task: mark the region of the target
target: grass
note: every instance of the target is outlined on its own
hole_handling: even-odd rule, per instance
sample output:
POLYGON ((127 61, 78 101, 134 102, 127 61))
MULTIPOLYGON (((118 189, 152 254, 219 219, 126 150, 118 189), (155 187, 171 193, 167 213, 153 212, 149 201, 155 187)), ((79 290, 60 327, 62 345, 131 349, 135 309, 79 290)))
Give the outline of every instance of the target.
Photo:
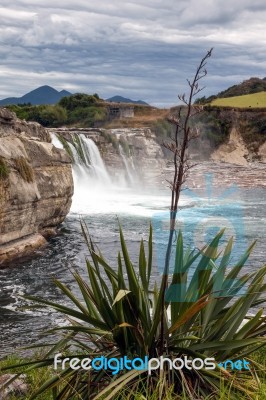
POLYGON ((3 180, 7 179, 7 178, 9 174, 9 168, 4 158, 0 157, 0 181, 3 180))
MULTIPOLYGON (((157 387, 152 391, 147 384, 142 393, 129 390, 122 391, 120 400, 156 400, 160 399, 169 400, 189 400, 185 394, 178 396, 174 394, 173 388, 170 387, 168 392, 161 395, 159 381, 157 387)), ((32 393, 46 381, 53 376, 54 370, 50 367, 46 367, 41 369, 34 369, 27 374, 26 384, 27 383, 29 387, 28 394, 22 400, 29 400, 32 393)), ((12 355, 1 361, 0 362, 0 375, 2 374, 1 369, 12 365, 26 362, 36 358, 36 357, 20 359, 17 355, 12 355)), ((264 347, 250 355, 253 360, 260 363, 266 367, 266 347, 264 347)), ((257 400, 266 400, 266 377, 264 376, 261 380, 261 389, 254 399, 257 400)), ((228 392, 222 380, 221 384, 219 396, 217 400, 228 400, 228 392)), ((50 391, 38 396, 38 400, 53 400, 53 393, 50 391)), ((8 372, 13 373, 19 372, 23 373, 26 367, 8 372)), ((18 398, 14 396, 9 398, 9 400, 15 400, 18 398)), ((212 400, 212 397, 209 397, 205 400, 212 400)), ((104 400, 103 396, 100 400, 104 400)))
POLYGON ((19 157, 14 160, 15 166, 15 167, 23 179, 28 183, 33 182, 33 176, 34 178, 33 170, 31 166, 28 162, 24 157, 19 157))
MULTIPOLYGON (((26 382, 29 388, 27 396, 23 396, 23 400, 29 400, 31 395, 35 389, 39 387, 48 379, 52 376, 54 371, 50 368, 44 368, 41 370, 33 370, 27 373, 26 382)), ((5 359, 0 362, 0 377, 2 374, 2 370, 3 368, 8 367, 12 365, 27 362, 32 360, 29 358, 20 359, 17 355, 11 355, 5 359)), ((48 392, 42 395, 40 395, 39 400, 53 400, 53 396, 52 391, 50 393, 48 392)), ((7 372, 11 374, 19 373, 18 372, 23 374, 27 367, 19 368, 7 372)), ((8 398, 10 400, 16 400, 18 396, 14 395, 8 398)), ((8 373, 4 372, 3 373, 4 374, 8 373)), ((1 393, 0 396, 1 399, 1 393)))
POLYGON ((266 92, 264 91, 262 92, 256 93, 239 96, 224 98, 220 98, 216 99, 211 102, 211 106, 232 107, 241 108, 245 108, 249 107, 254 108, 265 108, 266 106, 266 92))

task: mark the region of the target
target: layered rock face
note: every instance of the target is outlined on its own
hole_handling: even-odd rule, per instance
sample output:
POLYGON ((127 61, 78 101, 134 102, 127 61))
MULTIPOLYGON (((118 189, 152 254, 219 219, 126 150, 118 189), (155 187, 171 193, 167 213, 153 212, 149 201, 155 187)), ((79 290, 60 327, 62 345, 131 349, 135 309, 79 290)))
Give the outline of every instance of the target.
MULTIPOLYGON (((257 162, 266 163, 266 154, 265 150, 266 142, 266 114, 264 109, 256 109, 252 108, 240 109, 235 109, 228 107, 212 107, 203 115, 212 116, 217 126, 220 130, 220 134, 223 142, 212 152, 211 157, 212 160, 225 162, 240 165, 246 165, 250 162, 257 162)), ((216 129, 213 126, 213 134, 217 135, 216 129)))
POLYGON ((12 260, 23 255, 28 255, 36 248, 42 246, 46 243, 45 237, 53 233, 58 225, 64 220, 70 208, 73 191, 73 184, 71 164, 71 160, 65 151, 54 147, 51 142, 49 133, 37 123, 27 123, 16 118, 15 114, 6 109, 0 107, 0 266, 7 264, 12 260))
POLYGON ((143 181, 148 182, 161 173, 166 165, 166 161, 161 147, 156 140, 154 133, 148 128, 141 128, 100 129, 88 128, 58 128, 50 129, 50 131, 58 135, 74 145, 76 145, 72 135, 84 135, 94 141, 98 148, 108 170, 110 174, 114 176, 126 168, 125 163, 128 162, 133 170, 134 174, 138 176, 143 181))

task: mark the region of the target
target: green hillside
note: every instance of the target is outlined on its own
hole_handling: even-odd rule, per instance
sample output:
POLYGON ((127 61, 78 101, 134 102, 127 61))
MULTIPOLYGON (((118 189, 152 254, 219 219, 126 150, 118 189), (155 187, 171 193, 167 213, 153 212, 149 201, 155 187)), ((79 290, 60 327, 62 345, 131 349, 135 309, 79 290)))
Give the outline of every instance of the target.
POLYGON ((257 77, 253 77, 247 80, 246 80, 241 83, 234 85, 223 91, 222 91, 215 95, 212 95, 206 98, 205 96, 196 99, 195 102, 197 104, 208 104, 212 103, 216 99, 226 98, 240 96, 248 95, 262 92, 266 92, 266 77, 262 79, 257 77))
POLYGON ((261 79, 256 77, 251 77, 250 79, 246 80, 239 84, 234 85, 223 91, 219 93, 214 97, 221 98, 226 98, 231 97, 240 96, 248 94, 258 93, 264 91, 266 91, 266 78, 261 79))
POLYGON ((225 98, 218 98, 212 101, 211 104, 213 106, 221 106, 245 108, 249 107, 254 108, 266 108, 266 91, 262 91, 262 92, 244 95, 225 98))

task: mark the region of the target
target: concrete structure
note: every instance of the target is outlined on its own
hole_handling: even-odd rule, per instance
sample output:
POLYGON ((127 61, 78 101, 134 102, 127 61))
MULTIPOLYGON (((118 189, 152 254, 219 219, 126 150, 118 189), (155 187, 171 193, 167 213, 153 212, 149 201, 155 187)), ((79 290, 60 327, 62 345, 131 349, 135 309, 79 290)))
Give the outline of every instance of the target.
POLYGON ((130 104, 124 103, 126 104, 120 103, 113 103, 108 106, 108 113, 109 119, 114 119, 129 118, 133 118, 134 116, 134 106, 130 104))

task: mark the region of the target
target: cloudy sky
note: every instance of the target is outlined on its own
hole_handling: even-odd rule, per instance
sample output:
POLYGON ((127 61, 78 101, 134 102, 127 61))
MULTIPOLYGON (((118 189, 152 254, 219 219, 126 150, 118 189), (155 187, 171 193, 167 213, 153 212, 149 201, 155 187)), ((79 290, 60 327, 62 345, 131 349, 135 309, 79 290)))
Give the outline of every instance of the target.
POLYGON ((214 46, 214 53, 208 64, 208 75, 202 83, 206 88, 202 95, 210 95, 252 76, 258 76, 262 78, 266 76, 266 4, 265 0, 112 0, 44 0, 0 0, 0 99, 10 96, 20 96, 39 86, 47 84, 59 90, 64 89, 74 92, 98 93, 101 97, 106 98, 115 95, 121 95, 135 100, 142 99, 153 105, 169 107, 177 102, 177 95, 186 91, 186 78, 191 78, 198 63, 207 50, 214 46))

